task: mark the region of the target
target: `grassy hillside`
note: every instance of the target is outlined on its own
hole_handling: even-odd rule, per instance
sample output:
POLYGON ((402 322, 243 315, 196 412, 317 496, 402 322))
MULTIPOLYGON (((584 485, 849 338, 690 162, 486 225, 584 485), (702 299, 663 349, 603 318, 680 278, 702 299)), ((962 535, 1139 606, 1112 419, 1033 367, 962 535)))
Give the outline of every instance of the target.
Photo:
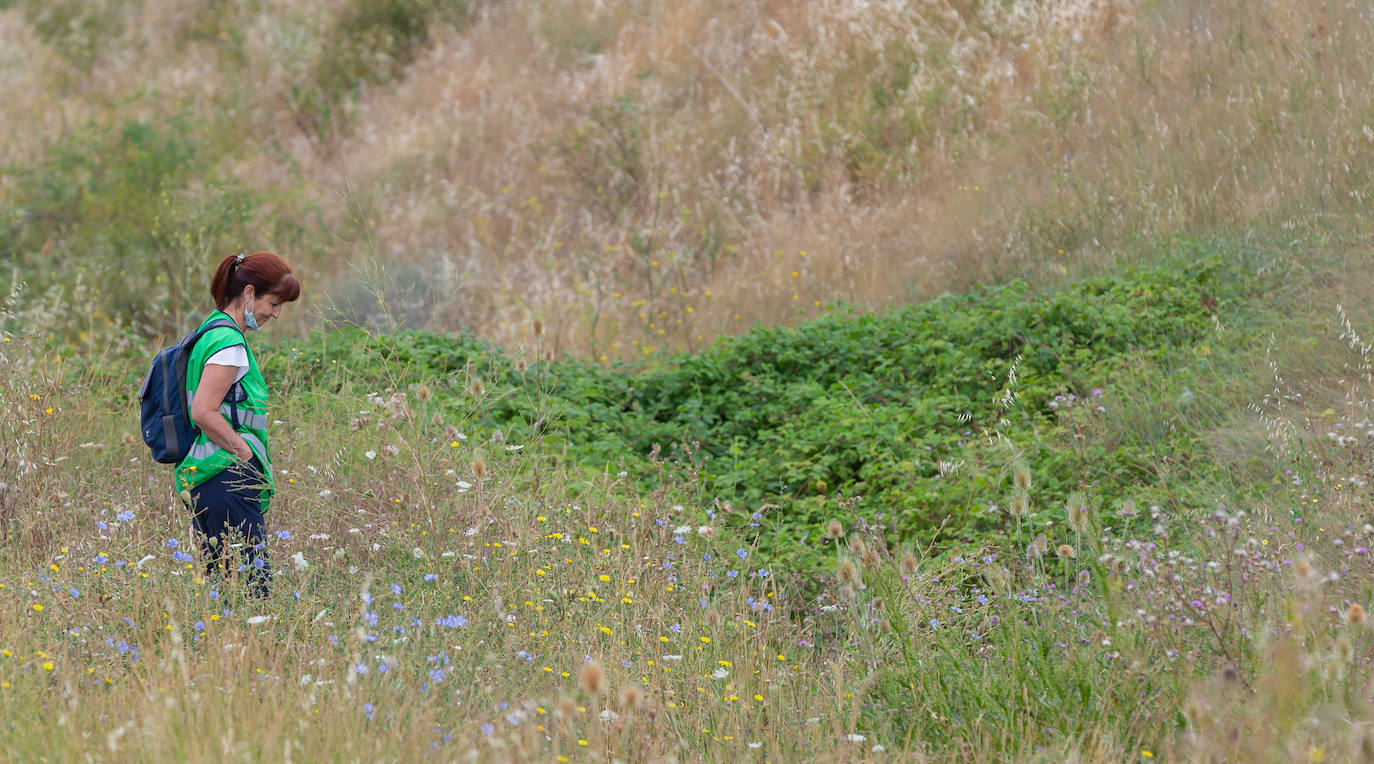
POLYGON ((838 301, 874 309, 989 283, 1082 276, 1169 249, 1171 239, 1263 229, 1309 240, 1364 230, 1374 104, 1368 97, 1371 9, 1349 3, 1017 0, 937 4, 679 1, 239 0, 9 1, 0 10, 0 60, 9 95, 0 109, 0 272, 26 282, 34 299, 56 284, 94 306, 92 322, 166 333, 196 304, 212 256, 245 248, 281 250, 303 266, 309 298, 334 315, 373 325, 470 331, 506 346, 530 341, 533 320, 543 323, 545 347, 587 358, 629 359, 659 350, 699 349, 755 324, 795 323, 838 301), (388 290, 389 315, 354 283, 360 275, 388 290))
POLYGON ((1342 3, 1022 0, 933 4, 480 0, 0 0, 0 544, 0 757, 16 760, 505 760, 1374 761, 1371 521, 1370 176, 1370 8, 1342 3), (204 576, 189 519, 135 434, 133 393, 153 349, 204 312, 207 272, 226 252, 279 250, 299 267, 306 298, 253 342, 273 388, 272 440, 279 490, 269 518, 274 597, 250 602, 236 576, 204 576))

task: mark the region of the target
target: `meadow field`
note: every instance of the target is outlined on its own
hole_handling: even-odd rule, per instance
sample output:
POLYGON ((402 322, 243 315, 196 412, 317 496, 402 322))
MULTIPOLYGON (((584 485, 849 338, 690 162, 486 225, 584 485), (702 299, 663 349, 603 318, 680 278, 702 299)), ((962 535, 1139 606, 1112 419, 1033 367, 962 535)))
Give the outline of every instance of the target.
POLYGON ((1369 481, 1374 464, 1374 275, 1369 218, 1374 10, 1340 2, 813 2, 458 0, 0 0, 0 523, 0 755, 9 760, 946 761, 1374 761, 1374 563, 1369 481), (239 572, 207 577, 188 516, 138 437, 136 389, 151 355, 205 313, 209 269, 238 249, 280 251, 299 267, 305 297, 253 342, 273 392, 271 439, 279 491, 268 516, 272 597, 247 599, 239 572))

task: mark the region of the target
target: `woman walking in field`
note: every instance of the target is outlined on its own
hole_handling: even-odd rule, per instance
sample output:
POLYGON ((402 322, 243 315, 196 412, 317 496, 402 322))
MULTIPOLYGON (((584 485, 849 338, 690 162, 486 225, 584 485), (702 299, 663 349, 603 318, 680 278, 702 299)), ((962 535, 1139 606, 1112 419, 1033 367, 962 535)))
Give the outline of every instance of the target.
POLYGON ((280 315, 282 304, 298 299, 301 286, 286 260, 268 251, 250 255, 230 255, 220 262, 209 287, 217 308, 202 321, 201 328, 217 321, 224 325, 209 329, 194 346, 186 370, 190 416, 200 433, 175 471, 176 490, 191 509, 209 575, 231 567, 234 572, 245 572, 252 595, 266 597, 271 573, 265 548, 265 515, 275 488, 267 434, 268 390, 246 336, 280 315), (225 548, 237 537, 246 547, 241 564, 225 548))

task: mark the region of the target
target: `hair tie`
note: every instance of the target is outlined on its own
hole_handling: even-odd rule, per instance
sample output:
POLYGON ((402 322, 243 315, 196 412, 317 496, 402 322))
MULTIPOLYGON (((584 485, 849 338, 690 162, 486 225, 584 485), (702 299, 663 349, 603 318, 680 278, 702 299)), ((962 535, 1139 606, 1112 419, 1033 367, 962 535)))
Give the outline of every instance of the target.
POLYGON ((238 253, 235 259, 235 266, 240 265, 244 262, 245 257, 243 253, 238 253))

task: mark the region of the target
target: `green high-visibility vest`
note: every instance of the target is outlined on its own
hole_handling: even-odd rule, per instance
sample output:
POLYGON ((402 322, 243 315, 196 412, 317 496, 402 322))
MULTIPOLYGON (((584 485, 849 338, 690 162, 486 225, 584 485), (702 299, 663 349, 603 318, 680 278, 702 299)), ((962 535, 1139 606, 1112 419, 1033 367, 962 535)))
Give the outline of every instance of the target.
MULTIPOLYGON (((244 337, 235 327, 221 326, 207 331, 195 345, 187 366, 187 408, 189 412, 207 360, 216 352, 237 345, 244 345, 249 363, 248 373, 238 382, 239 394, 231 387, 231 398, 244 398, 238 401, 222 403, 220 413, 246 441, 265 471, 260 500, 265 513, 275 488, 266 430, 268 419, 268 390, 255 358, 244 337)), ((201 430, 186 455, 174 471, 175 492, 188 491, 210 479, 234 463, 234 455, 209 439, 201 430)), ((219 318, 233 319, 223 312, 216 309, 202 322, 201 328, 219 318)))

